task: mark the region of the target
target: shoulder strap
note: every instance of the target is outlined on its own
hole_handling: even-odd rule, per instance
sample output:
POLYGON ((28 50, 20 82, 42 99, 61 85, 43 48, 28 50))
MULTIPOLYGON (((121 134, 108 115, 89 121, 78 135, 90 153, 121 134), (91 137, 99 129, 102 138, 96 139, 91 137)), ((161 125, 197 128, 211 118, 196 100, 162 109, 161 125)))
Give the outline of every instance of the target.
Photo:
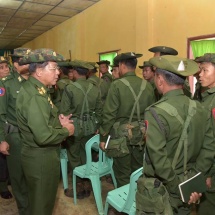
POLYGON ((74 82, 73 85, 77 87, 77 88, 81 90, 84 95, 84 99, 81 112, 81 119, 83 116, 85 104, 86 106, 87 111, 89 114, 89 105, 87 97, 87 95, 92 88, 93 86, 93 84, 89 83, 88 88, 86 92, 85 94, 85 92, 80 84, 76 82, 74 82))
POLYGON ((128 86, 135 100, 135 102, 132 109, 129 119, 129 124, 131 123, 133 116, 135 108, 135 107, 137 108, 137 112, 138 120, 142 120, 140 118, 140 111, 139 100, 142 93, 146 87, 146 81, 144 80, 143 79, 140 87, 140 90, 138 95, 137 97, 133 89, 130 84, 126 79, 122 78, 118 80, 120 81, 126 85, 127 86, 128 86))

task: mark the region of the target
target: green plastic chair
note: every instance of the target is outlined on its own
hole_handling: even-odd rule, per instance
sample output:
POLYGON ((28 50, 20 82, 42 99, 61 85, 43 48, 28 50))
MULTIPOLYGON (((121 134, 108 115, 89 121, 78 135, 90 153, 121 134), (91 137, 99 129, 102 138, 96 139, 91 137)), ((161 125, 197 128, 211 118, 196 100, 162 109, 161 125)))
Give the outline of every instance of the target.
POLYGON ((63 185, 64 190, 68 188, 68 181, 67 166, 68 159, 67 154, 67 150, 65 149, 61 149, 60 151, 60 155, 61 171, 62 175, 63 185))
POLYGON ((142 175, 143 167, 140 168, 132 173, 130 177, 130 183, 109 192, 108 193, 105 204, 105 208, 104 213, 106 215, 108 214, 108 210, 109 204, 117 210, 117 211, 126 213, 130 215, 135 215, 136 213, 136 205, 135 196, 137 188, 137 184, 136 182, 141 175, 142 175))
POLYGON ((86 154, 86 164, 81 166, 76 167, 73 171, 73 184, 74 200, 74 204, 78 203, 77 202, 76 189, 76 176, 80 177, 81 178, 86 178, 90 179, 92 186, 95 199, 99 215, 100 214, 104 214, 103 207, 101 192, 101 183, 100 178, 106 175, 111 174, 115 189, 117 186, 116 181, 112 167, 113 163, 113 160, 107 157, 105 153, 99 148, 100 140, 100 135, 98 134, 94 136, 89 140, 88 140, 85 146, 86 154), (98 162, 92 162, 92 158, 91 149, 95 147, 99 149, 99 158, 98 162))

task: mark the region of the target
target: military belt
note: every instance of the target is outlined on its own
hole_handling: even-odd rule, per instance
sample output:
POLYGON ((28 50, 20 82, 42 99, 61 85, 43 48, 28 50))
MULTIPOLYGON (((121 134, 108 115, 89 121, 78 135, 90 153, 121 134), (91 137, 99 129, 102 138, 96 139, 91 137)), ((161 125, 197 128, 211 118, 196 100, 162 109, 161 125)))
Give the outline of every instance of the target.
POLYGON ((12 133, 16 133, 20 132, 18 127, 13 125, 9 123, 6 123, 5 126, 5 133, 7 134, 12 133))

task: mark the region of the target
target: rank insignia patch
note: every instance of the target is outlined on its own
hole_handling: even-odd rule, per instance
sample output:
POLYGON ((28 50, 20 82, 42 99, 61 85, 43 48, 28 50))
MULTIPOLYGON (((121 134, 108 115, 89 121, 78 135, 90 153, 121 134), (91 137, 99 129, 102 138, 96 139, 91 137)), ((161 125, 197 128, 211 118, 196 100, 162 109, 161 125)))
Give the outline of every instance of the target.
POLYGON ((0 87, 0 96, 4 96, 5 92, 5 88, 0 87))
POLYGON ((212 114, 215 120, 215 108, 212 109, 212 114))

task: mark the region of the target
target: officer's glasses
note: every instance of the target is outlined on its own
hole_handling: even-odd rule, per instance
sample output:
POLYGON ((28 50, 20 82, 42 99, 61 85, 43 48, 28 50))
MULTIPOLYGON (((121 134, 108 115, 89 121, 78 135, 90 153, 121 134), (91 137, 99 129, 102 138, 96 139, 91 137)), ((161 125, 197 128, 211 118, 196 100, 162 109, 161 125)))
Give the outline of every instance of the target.
POLYGON ((56 67, 47 67, 49 70, 54 71, 58 70, 59 72, 60 68, 59 66, 54 66, 56 67))

